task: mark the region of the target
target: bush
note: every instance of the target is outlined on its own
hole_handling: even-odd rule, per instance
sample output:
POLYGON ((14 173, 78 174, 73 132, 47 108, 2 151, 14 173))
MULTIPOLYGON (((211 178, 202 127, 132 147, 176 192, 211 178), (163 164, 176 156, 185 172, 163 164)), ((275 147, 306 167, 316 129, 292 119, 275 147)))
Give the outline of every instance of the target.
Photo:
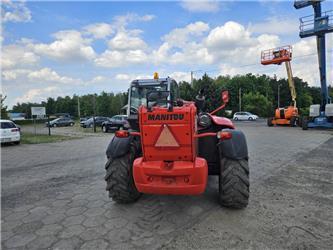
MULTIPOLYGON (((19 120, 13 121, 15 124, 20 125, 33 125, 34 123, 35 122, 31 119, 26 119, 28 120, 19 120)), ((36 119, 36 124, 42 124, 48 121, 46 120, 48 119, 38 119, 37 121, 36 119)))

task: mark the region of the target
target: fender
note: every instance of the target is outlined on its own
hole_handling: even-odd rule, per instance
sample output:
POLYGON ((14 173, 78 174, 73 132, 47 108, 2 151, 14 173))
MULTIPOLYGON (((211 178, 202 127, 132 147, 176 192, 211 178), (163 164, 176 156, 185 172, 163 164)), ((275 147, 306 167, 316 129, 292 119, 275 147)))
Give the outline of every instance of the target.
POLYGON ((211 118, 213 123, 216 125, 229 128, 231 129, 235 129, 234 125, 230 119, 223 117, 216 116, 214 115, 210 115, 211 118))
POLYGON ((224 129, 221 131, 231 132, 232 134, 232 138, 230 139, 224 140, 219 142, 218 145, 219 151, 222 159, 223 156, 224 157, 236 160, 247 159, 248 159, 248 153, 247 144, 245 136, 242 131, 238 130, 228 129, 224 129))
POLYGON ((124 138, 119 138, 115 136, 114 136, 108 146, 106 151, 106 155, 108 159, 111 158, 116 158, 124 155, 129 152, 131 141, 133 140, 133 136, 131 136, 124 138))

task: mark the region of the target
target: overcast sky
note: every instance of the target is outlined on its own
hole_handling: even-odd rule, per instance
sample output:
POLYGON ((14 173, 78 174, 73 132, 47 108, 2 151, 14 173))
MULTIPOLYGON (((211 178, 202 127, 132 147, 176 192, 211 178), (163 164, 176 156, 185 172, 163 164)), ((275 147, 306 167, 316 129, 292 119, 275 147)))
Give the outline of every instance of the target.
MULTIPOLYGON (((312 86, 320 86, 315 38, 300 39, 298 35, 299 17, 313 14, 312 6, 297 11, 293 6, 293 1, 261 1, 255 2, 241 1, 219 2, 215 1, 205 2, 182 1, 178 2, 32 2, 22 2, 2 0, 2 20, 1 31, 2 51, 2 93, 7 96, 6 104, 10 107, 18 102, 39 102, 49 97, 53 97, 77 94, 126 91, 131 80, 146 77, 151 78, 154 71, 158 71, 161 77, 172 76, 178 81, 190 79, 190 71, 195 71, 195 77, 201 77, 204 72, 214 77, 220 74, 243 74, 249 72, 287 77, 284 65, 261 66, 260 61, 261 50, 289 44, 293 45, 293 57, 292 66, 294 75, 304 79, 312 86)), ((328 83, 332 85, 333 35, 326 35, 328 83)), ((322 3, 324 10, 332 9, 332 2, 328 1, 322 3)))

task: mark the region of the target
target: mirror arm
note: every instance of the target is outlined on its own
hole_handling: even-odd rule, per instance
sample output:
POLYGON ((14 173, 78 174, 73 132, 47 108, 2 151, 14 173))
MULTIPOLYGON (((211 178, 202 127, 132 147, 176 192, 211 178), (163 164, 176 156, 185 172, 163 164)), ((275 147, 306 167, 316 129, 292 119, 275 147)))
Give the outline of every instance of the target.
POLYGON ((221 110, 226 106, 226 103, 223 104, 219 107, 208 114, 212 115, 221 110))

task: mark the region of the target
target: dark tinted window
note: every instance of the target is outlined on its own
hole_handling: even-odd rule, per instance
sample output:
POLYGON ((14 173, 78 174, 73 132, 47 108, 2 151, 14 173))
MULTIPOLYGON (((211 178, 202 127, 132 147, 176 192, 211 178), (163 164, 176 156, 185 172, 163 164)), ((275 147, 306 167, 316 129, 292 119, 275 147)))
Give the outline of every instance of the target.
POLYGON ((1 128, 4 129, 12 128, 16 128, 15 124, 11 122, 1 122, 1 128))

